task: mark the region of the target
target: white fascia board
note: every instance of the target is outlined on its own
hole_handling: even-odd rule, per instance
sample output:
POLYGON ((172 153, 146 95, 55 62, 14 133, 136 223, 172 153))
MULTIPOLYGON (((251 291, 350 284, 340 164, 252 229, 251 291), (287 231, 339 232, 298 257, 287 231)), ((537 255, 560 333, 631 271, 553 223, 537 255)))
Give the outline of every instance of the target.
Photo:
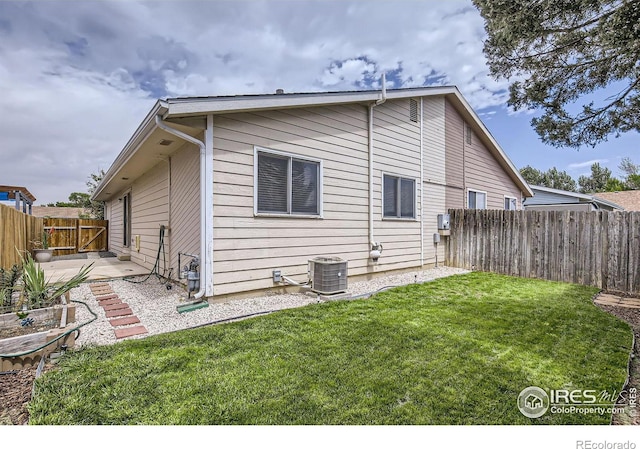
MULTIPOLYGON (((167 100, 168 110, 165 118, 212 113, 225 113, 267 109, 273 109, 353 103, 366 103, 373 102, 379 99, 381 95, 379 91, 359 91, 354 92, 316 93, 268 95, 225 97, 179 98, 167 100)), ((435 87, 429 88, 387 90, 387 99, 440 95, 453 93, 456 88, 450 87, 435 87)))
POLYGON ((162 115, 166 113, 167 107, 164 101, 158 100, 121 151, 107 171, 91 197, 93 201, 102 193, 104 189, 117 174, 131 157, 135 154, 137 150, 149 134, 155 127, 155 118, 158 114, 162 115))

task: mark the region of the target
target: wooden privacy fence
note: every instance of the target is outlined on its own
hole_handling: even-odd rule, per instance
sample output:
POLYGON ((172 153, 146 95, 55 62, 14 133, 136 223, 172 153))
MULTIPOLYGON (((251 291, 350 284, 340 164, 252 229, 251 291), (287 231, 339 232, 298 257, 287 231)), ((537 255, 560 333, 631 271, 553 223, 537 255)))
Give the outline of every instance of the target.
POLYGON ((0 204, 0 268, 9 269, 12 265, 20 262, 20 254, 17 252, 32 251, 32 241, 40 240, 43 232, 43 219, 25 214, 12 207, 0 204))
POLYGON ((108 220, 98 220, 67 218, 44 218, 44 230, 54 229, 49 245, 50 249, 54 250, 53 255, 55 256, 94 251, 106 251, 108 248, 108 220))
POLYGON ((595 286, 608 291, 640 294, 640 212, 515 211, 495 210, 449 210, 451 231, 446 243, 446 262, 448 266, 494 272, 524 277, 530 277, 595 286))

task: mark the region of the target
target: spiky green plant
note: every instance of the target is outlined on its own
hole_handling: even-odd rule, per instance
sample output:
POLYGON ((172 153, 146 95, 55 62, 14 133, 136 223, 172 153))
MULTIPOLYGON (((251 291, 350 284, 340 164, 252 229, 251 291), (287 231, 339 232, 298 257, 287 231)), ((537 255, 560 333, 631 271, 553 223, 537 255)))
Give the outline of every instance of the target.
POLYGON ((12 294, 15 289, 16 284, 21 275, 21 269, 20 265, 14 264, 11 269, 7 270, 0 268, 0 297, 2 301, 2 307, 10 307, 12 302, 12 294))
POLYGON ((92 267, 93 263, 87 266, 83 266, 78 273, 66 282, 59 280, 52 283, 50 279, 46 279, 44 271, 35 261, 28 252, 25 258, 21 256, 22 260, 22 283, 20 289, 20 306, 26 304, 29 309, 48 307, 58 298, 87 280, 92 267))

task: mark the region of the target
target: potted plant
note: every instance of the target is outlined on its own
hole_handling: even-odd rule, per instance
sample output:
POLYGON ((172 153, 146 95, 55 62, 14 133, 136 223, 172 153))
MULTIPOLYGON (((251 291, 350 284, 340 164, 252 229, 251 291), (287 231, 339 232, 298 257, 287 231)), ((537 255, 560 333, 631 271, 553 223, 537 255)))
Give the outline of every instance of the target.
POLYGON ((53 227, 48 230, 44 230, 42 233, 42 240, 32 241, 34 256, 37 262, 42 263, 51 261, 52 257, 53 250, 48 248, 55 229, 53 227))

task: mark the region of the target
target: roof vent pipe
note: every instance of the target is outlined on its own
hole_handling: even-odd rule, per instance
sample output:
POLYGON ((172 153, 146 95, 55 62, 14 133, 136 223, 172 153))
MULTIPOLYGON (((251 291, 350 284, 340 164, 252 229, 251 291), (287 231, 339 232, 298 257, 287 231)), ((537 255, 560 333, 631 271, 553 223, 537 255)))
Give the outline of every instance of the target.
POLYGON ((386 93, 386 75, 383 71, 382 76, 381 84, 382 84, 381 96, 376 102, 376 106, 381 104, 385 102, 387 98, 386 93))

